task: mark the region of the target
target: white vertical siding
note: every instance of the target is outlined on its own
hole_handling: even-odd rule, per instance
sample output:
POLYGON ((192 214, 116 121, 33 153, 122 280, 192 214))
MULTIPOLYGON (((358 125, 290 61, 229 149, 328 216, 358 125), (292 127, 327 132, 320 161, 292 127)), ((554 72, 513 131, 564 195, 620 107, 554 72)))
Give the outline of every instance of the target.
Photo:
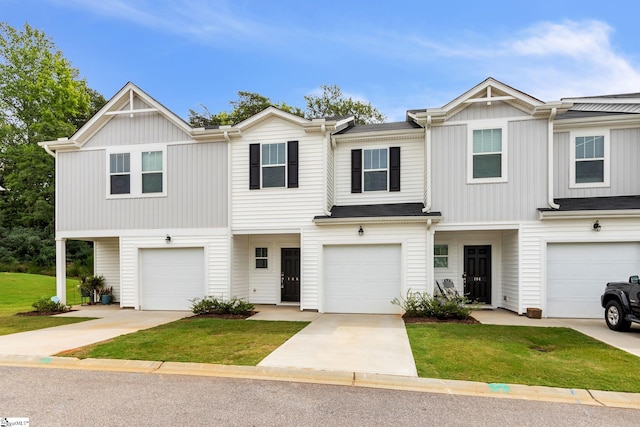
POLYGON ((323 278, 321 268, 323 264, 322 255, 322 249, 324 245, 353 245, 398 244, 402 245, 401 286, 401 295, 406 295, 408 288, 417 291, 431 291, 427 286, 427 235, 426 224, 394 224, 384 225, 364 224, 364 236, 358 236, 358 225, 315 226, 306 229, 303 235, 302 262, 303 277, 302 282, 302 294, 301 309, 316 309, 321 310, 323 288, 322 283, 323 278))
POLYGON ((232 192, 233 230, 269 229, 273 230, 297 228, 311 223, 314 216, 324 214, 323 196, 326 184, 324 180, 324 155, 323 144, 324 136, 320 134, 307 134, 302 127, 278 118, 270 118, 244 132, 242 138, 231 143, 232 165, 232 192), (284 143, 295 140, 299 142, 299 188, 269 188, 249 190, 249 145, 253 143, 284 143))
POLYGON ((169 228, 173 227, 190 228, 226 227, 228 214, 227 203, 228 184, 227 144, 221 143, 187 143, 167 147, 167 197, 107 199, 107 153, 103 150, 94 150, 58 153, 57 178, 58 213, 56 227, 57 231, 169 228))
POLYGON ((527 113, 504 102, 498 101, 499 102, 494 102, 489 106, 483 103, 477 103, 471 104, 463 110, 451 117, 448 121, 460 121, 488 119, 510 118, 515 117, 523 117, 528 115, 527 113))
POLYGON ((631 129, 611 129, 610 134, 610 186, 593 188, 570 188, 571 179, 570 175, 571 143, 569 132, 559 132, 554 134, 554 198, 598 197, 632 195, 640 194, 640 169, 638 165, 640 158, 640 127, 631 129))
POLYGON ((502 231, 502 297, 501 306, 512 311, 518 312, 519 296, 519 242, 517 230, 502 231))
POLYGON ((352 142, 339 142, 334 155, 335 161, 336 196, 335 205, 359 205, 389 203, 406 203, 423 201, 424 195, 424 141, 423 134, 417 134, 413 137, 402 140, 368 142, 364 141, 352 142), (357 193, 351 193, 351 149, 366 149, 387 148, 390 147, 401 147, 401 192, 377 191, 357 193))
POLYGON ((433 126, 432 131, 432 150, 433 154, 432 167, 432 210, 442 212, 446 222, 507 221, 533 219, 537 218, 537 209, 546 206, 546 160, 547 120, 525 120, 508 122, 507 141, 508 182, 503 183, 467 184, 467 125, 445 126, 433 126))
POLYGON ((113 288, 113 297, 114 301, 120 301, 120 265, 119 242, 119 238, 111 238, 107 239, 102 239, 94 241, 94 275, 102 275, 105 279, 105 286, 113 288))
POLYGON ((170 247, 164 240, 163 236, 128 236, 120 238, 121 306, 138 308, 140 303, 139 298, 139 282, 140 278, 139 249, 146 248, 160 249, 169 247, 173 248, 204 248, 206 271, 207 295, 213 295, 226 299, 231 296, 230 277, 231 261, 229 255, 229 237, 226 229, 212 229, 208 232, 198 235, 189 234, 173 233, 170 247))
POLYGON ((232 237, 232 264, 233 268, 232 272, 231 287, 232 296, 236 296, 249 301, 249 261, 250 257, 249 242, 249 237, 246 235, 241 235, 232 237))

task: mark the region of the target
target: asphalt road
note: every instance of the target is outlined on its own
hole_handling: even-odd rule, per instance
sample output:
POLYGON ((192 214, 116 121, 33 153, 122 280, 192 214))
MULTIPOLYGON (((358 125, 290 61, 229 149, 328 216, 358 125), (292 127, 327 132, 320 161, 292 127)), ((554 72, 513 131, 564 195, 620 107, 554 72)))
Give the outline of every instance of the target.
POLYGON ((29 417, 31 426, 330 426, 432 425, 437 426, 638 426, 640 411, 579 405, 474 397, 298 383, 185 376, 32 368, 0 367, 0 417, 29 417))

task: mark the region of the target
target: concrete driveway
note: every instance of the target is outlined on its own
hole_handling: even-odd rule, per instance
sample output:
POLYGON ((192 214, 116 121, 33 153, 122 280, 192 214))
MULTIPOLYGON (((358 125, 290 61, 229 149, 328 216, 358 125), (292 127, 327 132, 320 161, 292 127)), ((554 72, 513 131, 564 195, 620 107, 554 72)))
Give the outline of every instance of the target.
POLYGON ((114 307, 90 306, 81 310, 59 315, 63 317, 100 317, 94 320, 8 335, 0 336, 0 354, 5 355, 48 356, 64 351, 88 345, 140 330, 149 328, 190 316, 192 312, 182 311, 137 311, 130 309, 121 309, 114 307))
POLYGON ((324 370, 384 374, 417 377, 417 372, 403 319, 398 315, 316 314, 316 318, 305 328, 295 335, 260 362, 257 366, 324 370))

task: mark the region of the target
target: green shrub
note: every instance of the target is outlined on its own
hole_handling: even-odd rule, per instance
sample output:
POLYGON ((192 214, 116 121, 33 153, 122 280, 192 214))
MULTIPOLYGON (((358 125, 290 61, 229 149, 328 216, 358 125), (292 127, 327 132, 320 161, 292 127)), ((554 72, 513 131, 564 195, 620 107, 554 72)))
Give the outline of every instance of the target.
POLYGON ((221 298, 219 299, 213 296, 206 296, 203 298, 195 298, 189 301, 192 303, 192 312, 197 315, 202 314, 231 314, 248 315, 253 311, 254 305, 236 297, 234 297, 226 301, 221 298))
POLYGON ((68 306, 60 302, 54 302, 49 298, 44 296, 41 297, 35 302, 32 305, 35 311, 42 313, 55 313, 66 312, 70 310, 70 306, 68 306))
POLYGON ((405 311, 404 317, 434 317, 440 319, 466 319, 471 315, 471 310, 468 306, 472 302, 463 296, 447 297, 440 295, 432 296, 426 292, 416 292, 408 291, 406 298, 399 299, 395 298, 392 303, 401 307, 405 311))

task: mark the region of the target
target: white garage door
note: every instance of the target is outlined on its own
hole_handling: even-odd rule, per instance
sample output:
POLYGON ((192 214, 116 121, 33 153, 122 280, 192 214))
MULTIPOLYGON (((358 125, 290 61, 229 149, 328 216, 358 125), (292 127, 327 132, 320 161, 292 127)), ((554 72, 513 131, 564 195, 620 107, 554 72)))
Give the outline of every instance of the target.
POLYGON ((191 304, 188 300, 198 297, 203 297, 205 292, 204 271, 204 248, 172 248, 170 249, 141 249, 140 254, 141 284, 141 309, 146 310, 190 310, 191 304))
POLYGON ((383 314, 400 313, 399 307, 391 304, 391 300, 400 296, 400 282, 401 250, 400 245, 358 245, 356 246, 325 246, 323 254, 324 282, 324 300, 323 311, 330 313, 364 313, 383 314))
POLYGON ((547 255, 547 316, 552 317, 597 318, 603 317, 603 309, 600 304, 600 297, 607 282, 616 281, 626 281, 631 275, 640 274, 640 243, 555 243, 548 244, 547 255))

